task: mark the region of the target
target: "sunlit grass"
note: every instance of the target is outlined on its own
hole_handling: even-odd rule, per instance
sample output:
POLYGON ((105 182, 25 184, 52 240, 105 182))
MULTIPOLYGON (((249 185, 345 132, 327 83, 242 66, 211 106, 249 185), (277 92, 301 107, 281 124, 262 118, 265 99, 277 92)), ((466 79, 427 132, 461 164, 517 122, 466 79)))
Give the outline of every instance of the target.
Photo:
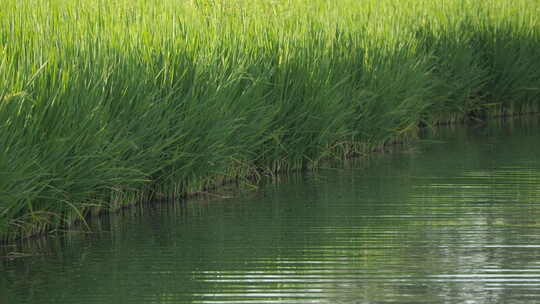
POLYGON ((53 229, 89 215, 155 197, 178 196, 246 176, 315 166, 321 158, 367 152, 394 139, 415 136, 418 126, 496 115, 538 111, 540 92, 540 31, 539 27, 540 3, 532 0, 361 1, 219 0, 112 1, 3 0, 0 12, 0 237, 5 240, 53 229))

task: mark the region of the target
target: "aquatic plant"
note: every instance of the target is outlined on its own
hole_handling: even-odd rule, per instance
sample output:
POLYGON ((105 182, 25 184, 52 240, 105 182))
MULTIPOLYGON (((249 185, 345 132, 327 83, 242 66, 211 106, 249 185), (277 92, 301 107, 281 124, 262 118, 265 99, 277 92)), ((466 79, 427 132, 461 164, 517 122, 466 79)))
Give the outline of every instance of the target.
POLYGON ((364 1, 214 0, 116 1, 4 0, 0 12, 0 239, 7 240, 56 229, 91 215, 157 197, 175 197, 251 176, 316 166, 320 159, 366 153, 389 142, 414 136, 419 126, 496 115, 538 111, 540 70, 539 2, 525 0, 447 1, 364 1))

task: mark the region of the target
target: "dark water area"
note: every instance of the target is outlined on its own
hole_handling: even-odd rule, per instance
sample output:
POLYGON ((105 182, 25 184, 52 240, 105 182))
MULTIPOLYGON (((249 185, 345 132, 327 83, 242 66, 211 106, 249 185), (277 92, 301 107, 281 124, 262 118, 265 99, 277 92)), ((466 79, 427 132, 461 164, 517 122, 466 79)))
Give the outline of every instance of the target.
POLYGON ((263 185, 259 190, 242 193, 234 198, 165 203, 127 210, 123 215, 104 216, 93 224, 95 233, 74 232, 0 248, 0 303, 334 303, 338 304, 381 303, 540 303, 540 126, 537 121, 470 128, 442 129, 435 135, 428 135, 410 148, 344 164, 330 165, 315 172, 281 177, 280 182, 263 185))

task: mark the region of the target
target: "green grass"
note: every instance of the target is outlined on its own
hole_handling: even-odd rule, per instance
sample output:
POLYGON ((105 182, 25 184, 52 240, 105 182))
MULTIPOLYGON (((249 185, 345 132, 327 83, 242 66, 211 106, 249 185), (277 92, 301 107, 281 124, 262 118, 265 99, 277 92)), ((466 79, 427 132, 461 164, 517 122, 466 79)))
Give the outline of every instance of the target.
POLYGON ((89 215, 158 197, 176 197, 249 176, 314 167, 321 159, 366 152, 397 139, 415 136, 418 126, 538 111, 540 98, 540 3, 535 0, 450 0, 436 1, 346 0, 334 1, 312 0, 170 0, 158 1, 136 0, 46 0, 3 0, 0 12, 0 239, 5 241, 57 229, 89 215))

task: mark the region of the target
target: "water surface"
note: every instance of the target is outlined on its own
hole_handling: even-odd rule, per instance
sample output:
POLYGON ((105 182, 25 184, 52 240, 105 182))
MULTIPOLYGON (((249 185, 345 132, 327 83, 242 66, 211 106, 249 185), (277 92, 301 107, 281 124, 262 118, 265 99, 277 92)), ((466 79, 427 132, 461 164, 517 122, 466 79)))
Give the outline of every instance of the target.
POLYGON ((374 156, 368 163, 364 160, 323 169, 316 172, 280 178, 280 183, 269 183, 258 190, 242 194, 233 199, 164 203, 127 210, 123 216, 107 216, 94 223, 94 229, 103 229, 100 233, 73 233, 34 241, 0 249, 0 256, 11 256, 0 260, 0 303, 334 303, 338 304, 381 303, 539 303, 540 299, 540 131, 538 123, 467 129, 446 129, 406 150, 374 156))

